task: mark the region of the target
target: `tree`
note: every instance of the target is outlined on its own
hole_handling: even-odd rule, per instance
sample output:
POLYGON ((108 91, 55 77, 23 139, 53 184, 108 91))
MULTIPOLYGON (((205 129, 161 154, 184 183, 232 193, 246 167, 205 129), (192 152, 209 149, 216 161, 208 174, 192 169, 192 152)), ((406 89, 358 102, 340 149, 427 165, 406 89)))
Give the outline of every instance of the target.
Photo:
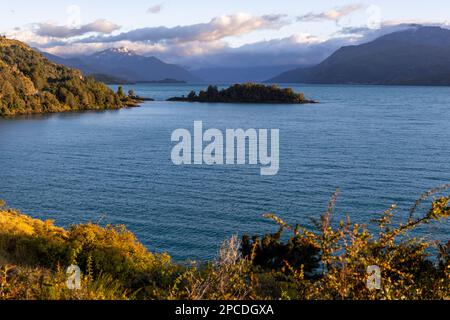
POLYGON ((119 97, 123 97, 125 96, 124 91, 122 86, 119 86, 118 89, 117 93, 119 97))
POLYGON ((195 91, 191 91, 188 95, 188 99, 192 100, 196 98, 197 96, 195 91))
POLYGON ((214 86, 210 85, 209 87, 208 85, 207 93, 206 93, 208 98, 214 98, 218 96, 219 92, 217 86, 214 86))

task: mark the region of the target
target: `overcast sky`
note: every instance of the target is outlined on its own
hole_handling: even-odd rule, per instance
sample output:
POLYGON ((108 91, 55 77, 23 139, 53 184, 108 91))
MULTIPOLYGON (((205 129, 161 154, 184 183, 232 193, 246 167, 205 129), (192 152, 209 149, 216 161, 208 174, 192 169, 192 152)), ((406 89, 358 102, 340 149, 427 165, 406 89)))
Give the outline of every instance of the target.
POLYGON ((228 0, 224 1, 146 0, 113 1, 87 0, 42 0, 32 2, 28 0, 16 0, 0 2, 0 33, 23 41, 42 50, 64 56, 87 54, 113 47, 127 47, 145 55, 154 55, 166 61, 195 67, 222 65, 231 66, 279 64, 312 64, 320 61, 340 46, 368 41, 379 35, 406 27, 413 23, 447 26, 449 22, 450 1, 444 0, 413 1, 401 0, 344 1, 306 0, 228 0))

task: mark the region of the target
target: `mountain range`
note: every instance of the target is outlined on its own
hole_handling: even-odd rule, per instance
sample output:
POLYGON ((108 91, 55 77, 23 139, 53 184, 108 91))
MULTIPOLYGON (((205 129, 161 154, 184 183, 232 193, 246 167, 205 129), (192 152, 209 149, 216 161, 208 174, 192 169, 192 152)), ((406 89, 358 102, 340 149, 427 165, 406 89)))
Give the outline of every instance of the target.
POLYGON ((385 35, 371 42, 355 46, 342 47, 321 63, 315 66, 307 68, 298 68, 283 73, 267 81, 273 83, 302 83, 325 84, 369 84, 392 85, 450 85, 450 30, 438 27, 416 27, 385 35))
POLYGON ((55 63, 61 64, 69 67, 81 70, 85 75, 89 75, 100 81, 107 83, 122 84, 138 82, 170 82, 166 80, 200 83, 202 82, 213 83, 229 83, 236 82, 240 83, 251 82, 262 82, 267 79, 275 76, 282 72, 296 68, 297 65, 244 67, 212 67, 189 70, 179 66, 166 63, 155 57, 145 57, 125 48, 114 48, 85 56, 81 56, 70 58, 65 58, 50 54, 51 53, 41 52, 46 58, 55 63))
POLYGON ((81 56, 73 58, 63 58, 58 56, 43 52, 44 56, 52 62, 81 70, 86 75, 91 75, 100 80, 111 83, 144 82, 159 81, 167 79, 190 82, 198 82, 202 80, 182 67, 172 64, 168 64, 154 57, 147 57, 139 55, 133 51, 126 48, 113 48, 85 56, 81 56))
POLYGON ((162 82, 174 82, 181 81, 193 83, 232 83, 255 82, 286 83, 339 84, 422 85, 450 85, 450 30, 438 27, 415 26, 407 29, 382 36, 370 42, 358 45, 342 47, 318 65, 306 67, 270 65, 254 67, 239 67, 217 66, 189 70, 180 66, 166 63, 155 57, 145 57, 125 48, 113 48, 90 55, 71 58, 63 58, 43 52, 50 61, 81 70, 86 75, 91 75, 98 80, 108 83, 162 82))

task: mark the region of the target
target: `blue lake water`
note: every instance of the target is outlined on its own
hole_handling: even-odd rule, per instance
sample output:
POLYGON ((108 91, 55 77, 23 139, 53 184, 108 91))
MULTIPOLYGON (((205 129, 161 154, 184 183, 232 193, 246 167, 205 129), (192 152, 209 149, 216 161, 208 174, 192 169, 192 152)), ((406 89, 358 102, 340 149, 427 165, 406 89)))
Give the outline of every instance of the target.
MULTIPOLYGON (((268 212, 275 213, 288 222, 310 225, 310 218, 316 218, 326 209, 327 201, 338 186, 342 191, 337 203, 337 219, 349 214, 354 221, 367 223, 395 202, 399 205, 401 215, 406 218, 407 210, 422 192, 450 181, 450 88, 438 87, 329 86, 308 86, 293 87, 321 103, 312 105, 263 105, 171 103, 160 101, 146 103, 140 108, 103 112, 71 113, 0 120, 0 199, 6 200, 8 205, 38 218, 54 219, 63 226, 86 221, 127 225, 151 251, 168 251, 175 259, 204 259, 213 257, 221 241, 236 233, 260 233, 277 230, 275 226, 261 216, 268 212), (260 176, 259 166, 174 166, 170 160, 172 131, 178 128, 192 129, 194 120, 202 120, 205 128, 280 128, 280 170, 277 176, 260 176)), ((185 94, 202 86, 178 85, 137 85, 125 87, 134 89, 138 94, 162 100, 172 96, 185 94)), ((418 230, 417 234, 448 240, 449 225, 437 224, 418 230)))

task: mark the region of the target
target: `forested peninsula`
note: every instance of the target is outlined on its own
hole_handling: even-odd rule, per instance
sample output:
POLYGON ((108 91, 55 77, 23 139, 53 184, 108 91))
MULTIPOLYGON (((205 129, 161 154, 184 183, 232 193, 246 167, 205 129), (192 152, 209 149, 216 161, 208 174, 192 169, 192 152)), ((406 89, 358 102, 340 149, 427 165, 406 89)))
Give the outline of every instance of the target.
POLYGON ((122 91, 116 93, 107 86, 89 77, 85 77, 80 71, 50 62, 41 54, 22 42, 0 37, 0 117, 28 114, 51 113, 73 111, 116 109, 138 105, 140 98, 133 95, 127 95, 122 91))

